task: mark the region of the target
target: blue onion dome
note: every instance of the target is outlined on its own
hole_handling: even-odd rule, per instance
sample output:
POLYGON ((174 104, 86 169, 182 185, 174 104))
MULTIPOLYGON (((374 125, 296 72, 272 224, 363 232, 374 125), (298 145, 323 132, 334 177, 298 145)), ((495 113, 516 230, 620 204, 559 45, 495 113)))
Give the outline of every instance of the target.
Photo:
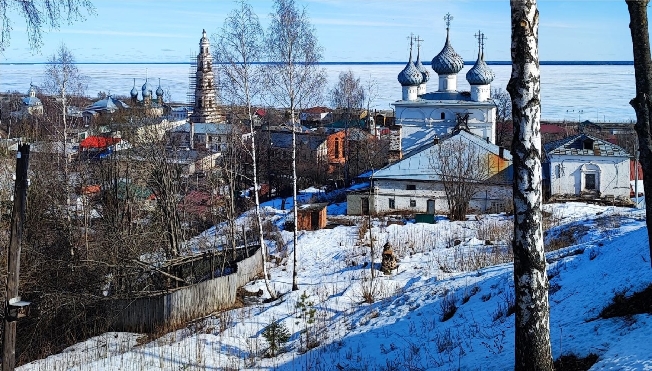
POLYGON ((131 97, 137 97, 138 93, 138 91, 135 86, 135 77, 134 79, 134 84, 132 89, 130 93, 131 97))
POLYGON ((398 79, 399 83, 403 86, 417 86, 423 82, 423 76, 421 72, 417 68, 410 58, 410 60, 406 66, 398 75, 398 79))
POLYGON ((156 95, 159 97, 164 95, 164 92, 162 88, 161 89, 160 80, 159 78, 159 83, 158 87, 156 91, 156 95))
POLYGON ((149 84, 147 80, 146 79, 146 83, 142 86, 142 91, 143 97, 151 97, 152 93, 152 89, 150 84, 149 84))
POLYGON ((457 74, 462 70, 464 66, 464 62, 461 56, 457 54, 451 45, 449 39, 449 34, 447 29, 447 35, 446 42, 443 48, 437 56, 432 59, 431 65, 434 71, 438 74, 442 74, 446 75, 451 74, 457 74))
POLYGON ((484 60, 483 52, 480 52, 477 60, 475 64, 467 73, 466 78, 470 85, 486 85, 490 84, 493 80, 495 76, 494 72, 487 65, 484 60))
POLYGON ((417 59, 415 63, 415 66, 419 71, 422 75, 422 83, 427 83, 430 79, 430 73, 425 66, 421 63, 420 58, 420 52, 417 56, 417 59))

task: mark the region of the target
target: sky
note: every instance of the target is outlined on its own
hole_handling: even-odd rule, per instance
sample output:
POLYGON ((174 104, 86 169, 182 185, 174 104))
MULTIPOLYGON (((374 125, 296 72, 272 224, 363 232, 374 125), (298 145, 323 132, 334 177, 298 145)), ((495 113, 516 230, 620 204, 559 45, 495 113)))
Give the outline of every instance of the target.
MULTIPOLYGON (((414 0, 408 1, 382 0, 295 0, 299 7, 305 6, 323 49, 323 61, 403 62, 408 58, 410 33, 423 38, 422 59, 429 60, 441 50, 445 41, 446 27, 443 18, 449 12, 454 18, 451 25, 451 42, 456 51, 467 61, 473 61, 477 56, 477 42, 474 36, 479 30, 486 34, 485 59, 491 61, 510 61, 510 13, 509 0, 414 0)), ((228 13, 237 7, 235 2, 227 0, 93 0, 97 14, 88 16, 85 21, 46 31, 41 49, 36 51, 30 49, 25 36, 24 20, 14 13, 10 13, 13 28, 10 44, 0 56, 0 63, 45 62, 63 42, 80 62, 186 62, 198 51, 198 43, 204 28, 210 37, 217 35, 228 13)), ((632 60, 631 40, 629 32, 627 6, 623 0, 582 1, 539 0, 540 22, 539 38, 540 60, 584 60, 597 61, 632 60)), ((250 0, 265 29, 269 23, 269 14, 273 11, 272 0, 250 0)))

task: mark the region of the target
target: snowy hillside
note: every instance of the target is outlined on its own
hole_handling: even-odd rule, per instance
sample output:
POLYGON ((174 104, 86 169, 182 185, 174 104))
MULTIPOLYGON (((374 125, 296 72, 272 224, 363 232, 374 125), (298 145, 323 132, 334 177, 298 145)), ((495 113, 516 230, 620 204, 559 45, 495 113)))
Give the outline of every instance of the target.
MULTIPOLYGON (((275 289, 284 296, 267 304, 255 296, 247 299, 244 307, 199 320, 178 331, 155 337, 126 333, 109 333, 76 345, 57 355, 23 366, 20 370, 418 370, 513 370, 514 327, 511 255, 508 246, 512 228, 510 218, 504 215, 490 215, 463 222, 439 221, 435 224, 416 224, 398 217, 375 219, 371 231, 375 255, 375 278, 370 277, 370 240, 363 219, 343 216, 330 217, 342 225, 320 231, 300 232, 298 249, 299 291, 291 292, 292 268, 292 233, 281 232, 287 248, 273 244, 270 274, 275 289), (276 357, 268 357, 268 343, 263 335, 265 327, 275 321, 287 329, 290 336, 276 357), (397 269, 387 276, 380 271, 380 254, 387 241, 399 260, 397 269)), ((551 335, 554 358, 571 354, 582 358, 594 353, 599 358, 591 369, 652 370, 652 317, 647 313, 603 319, 599 314, 617 297, 627 297, 648 287, 652 282, 652 275, 643 210, 570 204, 546 205, 546 244, 559 249, 548 253, 548 274, 550 279, 551 335)), ((265 211, 281 226, 287 213, 268 206, 265 211)), ((261 280, 246 287, 247 291, 254 293, 265 287, 261 280)), ((346 205, 329 207, 329 214, 342 213, 346 205)))

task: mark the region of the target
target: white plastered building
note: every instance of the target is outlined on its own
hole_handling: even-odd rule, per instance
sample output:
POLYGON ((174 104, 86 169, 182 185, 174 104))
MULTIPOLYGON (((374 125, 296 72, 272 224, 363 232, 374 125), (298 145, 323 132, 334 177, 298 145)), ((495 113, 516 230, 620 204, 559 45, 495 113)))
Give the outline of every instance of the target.
POLYGON ((593 198, 610 198, 629 199, 630 193, 630 156, 624 149, 616 145, 586 134, 579 134, 544 145, 544 159, 545 185, 547 196, 553 198, 563 196, 571 196, 593 198))

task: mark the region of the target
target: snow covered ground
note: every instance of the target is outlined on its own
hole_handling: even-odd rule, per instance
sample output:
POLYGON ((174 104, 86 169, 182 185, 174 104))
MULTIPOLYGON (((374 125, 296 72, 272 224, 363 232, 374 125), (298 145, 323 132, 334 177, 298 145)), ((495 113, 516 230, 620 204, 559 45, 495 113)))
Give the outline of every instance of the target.
MULTIPOLYGON (((416 224, 398 217, 375 219, 371 232, 375 253, 375 269, 380 267, 382 247, 388 242, 399 259, 398 270, 386 275, 377 270, 371 279, 369 233, 364 233, 362 218, 339 216, 330 218, 343 224, 330 229, 300 232, 297 252, 299 291, 292 292, 292 233, 281 231, 286 247, 272 245, 271 282, 282 298, 269 303, 258 302, 191 323, 186 328, 154 338, 132 333, 108 333, 71 347, 62 353, 24 366, 20 370, 397 370, 498 370, 513 369, 514 332, 512 266, 507 245, 511 235, 511 220, 506 215, 486 215, 463 222, 440 221, 436 224, 416 224), (265 357, 268 344, 262 334, 265 327, 276 320, 287 328, 291 336, 278 357, 265 357)), ((545 206, 548 245, 568 246, 547 254, 550 281, 551 335, 554 359, 567 353, 583 357, 594 352, 599 358, 591 370, 652 370, 652 317, 647 314, 601 320, 598 315, 618 294, 630 295, 652 284, 652 275, 643 210, 569 203, 545 206)), ((273 201, 264 207, 268 214, 281 226, 291 204, 282 212, 273 201)), ((329 216, 345 213, 346 204, 329 206, 329 216)), ((246 286, 253 293, 265 287, 261 280, 246 286)))

